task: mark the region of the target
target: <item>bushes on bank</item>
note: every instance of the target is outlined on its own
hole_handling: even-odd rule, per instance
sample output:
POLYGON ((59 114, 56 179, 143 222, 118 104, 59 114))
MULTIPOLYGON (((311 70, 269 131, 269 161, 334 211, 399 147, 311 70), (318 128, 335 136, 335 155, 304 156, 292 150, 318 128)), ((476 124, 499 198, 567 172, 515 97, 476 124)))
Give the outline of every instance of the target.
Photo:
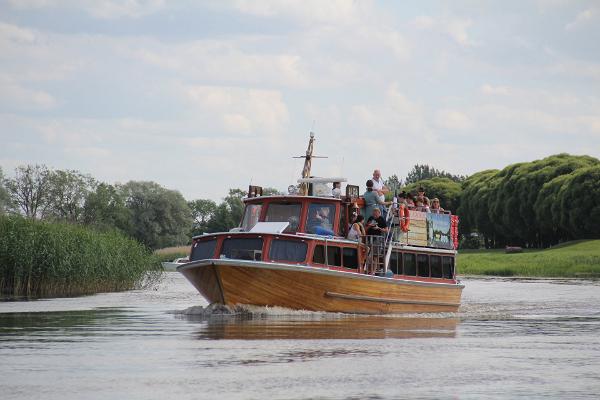
POLYGON ((5 296, 69 296, 139 288, 156 281, 160 275, 160 265, 156 257, 140 243, 117 232, 100 233, 85 227, 60 223, 51 223, 32 220, 17 216, 0 216, 0 292, 5 296))

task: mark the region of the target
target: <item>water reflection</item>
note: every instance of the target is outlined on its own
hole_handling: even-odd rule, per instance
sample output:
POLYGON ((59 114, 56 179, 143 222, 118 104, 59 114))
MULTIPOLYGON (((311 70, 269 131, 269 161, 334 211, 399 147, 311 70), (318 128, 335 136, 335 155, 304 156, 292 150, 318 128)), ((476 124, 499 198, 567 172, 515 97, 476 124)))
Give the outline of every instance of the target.
POLYGON ((397 338, 405 339, 414 338, 455 337, 458 318, 452 317, 439 318, 411 317, 348 316, 326 317, 318 319, 307 317, 281 317, 271 316, 267 317, 227 316, 206 318, 187 315, 182 318, 200 325, 195 335, 199 339, 235 339, 254 340, 277 339, 374 339, 397 338))

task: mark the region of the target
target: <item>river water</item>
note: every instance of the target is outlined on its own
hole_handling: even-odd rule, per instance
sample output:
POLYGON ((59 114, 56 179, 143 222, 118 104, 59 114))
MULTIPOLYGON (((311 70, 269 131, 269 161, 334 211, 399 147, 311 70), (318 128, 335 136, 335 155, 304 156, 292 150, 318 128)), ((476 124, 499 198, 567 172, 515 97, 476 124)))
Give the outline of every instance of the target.
POLYGON ((492 398, 600 398, 600 282, 548 280, 542 281, 466 279, 461 310, 456 314, 371 317, 293 311, 275 308, 244 307, 235 315, 201 312, 206 303, 178 273, 167 273, 162 283, 154 289, 97 295, 75 298, 12 302, 0 302, 0 399, 378 399, 423 398, 473 399, 492 398))

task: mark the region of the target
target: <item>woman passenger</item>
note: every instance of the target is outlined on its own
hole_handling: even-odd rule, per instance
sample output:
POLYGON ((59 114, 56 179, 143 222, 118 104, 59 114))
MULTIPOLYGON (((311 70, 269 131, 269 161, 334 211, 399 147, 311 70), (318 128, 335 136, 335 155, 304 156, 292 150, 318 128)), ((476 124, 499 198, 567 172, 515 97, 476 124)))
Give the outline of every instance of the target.
POLYGON ((433 213, 444 213, 445 210, 444 209, 440 207, 440 201, 438 198, 434 198, 433 200, 432 198, 431 211, 433 213))
POLYGON ((361 215, 357 215, 355 222, 352 225, 348 234, 348 239, 356 241, 360 241, 362 236, 363 237, 366 235, 364 225, 363 227, 363 223, 364 217, 361 215))

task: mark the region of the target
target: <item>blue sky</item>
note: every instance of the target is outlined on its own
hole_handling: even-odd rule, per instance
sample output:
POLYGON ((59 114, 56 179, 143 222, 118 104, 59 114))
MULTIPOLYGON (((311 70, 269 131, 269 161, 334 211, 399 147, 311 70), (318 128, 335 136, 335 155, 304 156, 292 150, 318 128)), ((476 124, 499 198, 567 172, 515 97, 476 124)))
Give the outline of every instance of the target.
POLYGON ((229 188, 245 188, 250 183, 284 189, 299 176, 303 162, 290 157, 304 153, 311 128, 317 134, 316 153, 330 157, 312 164, 315 176, 343 176, 362 186, 374 168, 380 168, 384 177, 397 173, 402 178, 415 163, 426 163, 459 175, 561 153, 600 155, 600 3, 592 1, 462 1, 444 2, 310 1, 244 1, 78 0, 10 0, 0 2, 0 165, 8 176, 20 164, 41 163, 59 169, 76 169, 109 183, 149 179, 181 192, 188 199, 202 198, 221 199, 229 188))

